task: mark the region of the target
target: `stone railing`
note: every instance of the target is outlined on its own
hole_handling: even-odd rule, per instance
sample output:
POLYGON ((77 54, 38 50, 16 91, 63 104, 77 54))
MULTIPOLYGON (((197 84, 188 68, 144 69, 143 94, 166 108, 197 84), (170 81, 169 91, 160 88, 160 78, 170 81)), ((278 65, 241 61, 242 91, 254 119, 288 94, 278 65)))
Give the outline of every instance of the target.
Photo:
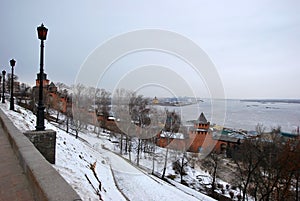
POLYGON ((11 145, 30 184, 35 200, 42 201, 81 201, 81 199, 75 191, 40 153, 25 135, 20 132, 8 118, 0 108, 0 124, 8 137, 11 145))

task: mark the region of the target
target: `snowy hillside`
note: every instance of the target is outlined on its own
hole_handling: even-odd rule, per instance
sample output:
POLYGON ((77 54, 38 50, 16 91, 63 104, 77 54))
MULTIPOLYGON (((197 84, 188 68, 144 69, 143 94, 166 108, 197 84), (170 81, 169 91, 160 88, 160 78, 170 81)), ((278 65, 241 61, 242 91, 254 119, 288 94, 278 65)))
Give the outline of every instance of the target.
MULTIPOLYGON (((98 137, 94 134, 88 132, 79 134, 84 140, 77 139, 73 136, 58 128, 53 123, 45 122, 46 129, 51 129, 57 131, 56 152, 56 161, 55 168, 78 193, 83 200, 111 200, 115 201, 128 200, 194 200, 215 200, 211 198, 191 189, 189 189, 177 183, 176 187, 159 179, 132 165, 126 160, 112 152, 108 149, 114 149, 114 145, 108 141, 105 132, 98 137)), ((21 131, 34 130, 36 117, 31 112, 16 105, 14 111, 8 110, 8 103, 6 104, 1 104, 0 107, 21 131)))

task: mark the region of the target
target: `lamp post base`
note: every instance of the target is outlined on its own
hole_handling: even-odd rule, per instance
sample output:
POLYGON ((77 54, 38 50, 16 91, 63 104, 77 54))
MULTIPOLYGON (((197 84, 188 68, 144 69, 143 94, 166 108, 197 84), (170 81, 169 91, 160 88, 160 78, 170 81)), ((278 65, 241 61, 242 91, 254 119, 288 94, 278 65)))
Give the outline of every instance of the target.
POLYGON ((14 98, 11 98, 10 101, 10 110, 14 110, 14 98))
POLYGON ((44 111, 45 107, 43 106, 38 106, 37 109, 37 120, 36 131, 43 131, 45 130, 44 121, 44 111))

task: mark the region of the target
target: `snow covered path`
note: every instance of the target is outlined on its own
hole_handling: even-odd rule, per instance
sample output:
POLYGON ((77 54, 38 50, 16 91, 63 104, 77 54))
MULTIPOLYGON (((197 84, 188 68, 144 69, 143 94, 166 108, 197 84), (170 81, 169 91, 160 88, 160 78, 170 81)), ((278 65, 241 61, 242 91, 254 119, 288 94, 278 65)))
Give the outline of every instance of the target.
MULTIPOLYGON (((205 200, 209 201, 214 199, 192 190, 194 195, 188 194, 165 182, 155 177, 150 175, 131 164, 121 157, 111 151, 100 148, 98 143, 94 145, 94 148, 101 152, 102 157, 105 156, 106 160, 110 160, 109 161, 117 183, 120 189, 128 199, 133 201, 146 200, 172 201, 175 200, 187 200, 191 201, 196 200, 205 200)), ((84 138, 91 142, 92 139, 84 138)))
POLYGON ((157 181, 153 178, 146 174, 142 171, 130 164, 119 156, 108 151, 104 154, 110 159, 111 166, 117 182, 120 187, 122 191, 126 196, 126 197, 133 201, 136 200, 158 200, 162 201, 171 200, 177 200, 182 197, 186 200, 199 200, 194 197, 187 194, 179 190, 167 183, 162 181, 157 181))

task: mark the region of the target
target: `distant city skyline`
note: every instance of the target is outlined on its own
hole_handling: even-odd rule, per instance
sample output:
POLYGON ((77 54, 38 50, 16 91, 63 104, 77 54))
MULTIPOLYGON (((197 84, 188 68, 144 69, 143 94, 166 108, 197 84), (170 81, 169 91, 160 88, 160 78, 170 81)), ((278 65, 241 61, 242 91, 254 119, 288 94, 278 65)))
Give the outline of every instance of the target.
MULTIPOLYGON (((49 30, 48 36, 45 42, 45 71, 51 81, 64 83, 68 85, 74 84, 82 66, 86 60, 99 46, 115 36, 132 31, 146 29, 160 29, 174 32, 188 38, 199 46, 208 56, 214 64, 224 87, 225 98, 252 99, 300 99, 299 87, 300 83, 300 62, 299 58, 300 48, 300 2, 296 0, 286 0, 246 1, 230 0, 225 2, 192 0, 188 2, 167 0, 162 2, 157 0, 151 1, 122 1, 114 0, 110 1, 96 0, 81 1, 77 2, 66 0, 59 2, 5 0, 1 2, 0 15, 1 36, 0 41, 0 71, 4 69, 10 74, 9 60, 13 58, 16 60, 15 73, 21 82, 34 85, 39 66, 39 50, 40 42, 37 37, 36 28, 43 23, 49 30)), ((126 71, 131 72, 139 66, 147 66, 160 65, 185 79, 191 75, 188 69, 187 65, 167 55, 156 53, 139 52, 131 54, 115 64, 116 68, 104 79, 112 89, 120 82, 113 76, 123 72, 126 65, 126 71)), ((153 96, 159 97, 167 92, 159 92, 164 90, 154 83, 153 88, 143 90, 146 96, 153 92, 153 96)), ((201 79, 199 89, 204 97, 209 97, 210 93, 201 79)), ((184 96, 185 90, 179 88, 178 96, 184 96)), ((157 75, 163 79, 169 75, 162 73, 157 75)))

